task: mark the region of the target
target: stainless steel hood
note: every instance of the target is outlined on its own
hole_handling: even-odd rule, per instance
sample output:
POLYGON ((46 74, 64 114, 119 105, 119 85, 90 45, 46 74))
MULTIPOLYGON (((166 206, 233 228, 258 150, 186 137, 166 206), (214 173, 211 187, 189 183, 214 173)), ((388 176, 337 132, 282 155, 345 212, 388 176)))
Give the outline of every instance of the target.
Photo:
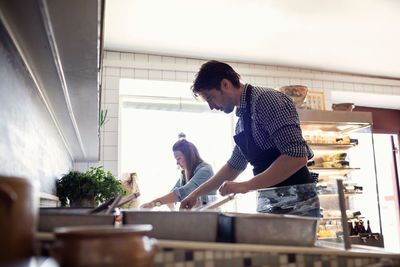
POLYGON ((99 161, 99 121, 101 62, 104 1, 100 0, 56 0, 0 0, 0 20, 4 24, 28 70, 44 103, 54 122, 74 162, 85 161, 99 161))

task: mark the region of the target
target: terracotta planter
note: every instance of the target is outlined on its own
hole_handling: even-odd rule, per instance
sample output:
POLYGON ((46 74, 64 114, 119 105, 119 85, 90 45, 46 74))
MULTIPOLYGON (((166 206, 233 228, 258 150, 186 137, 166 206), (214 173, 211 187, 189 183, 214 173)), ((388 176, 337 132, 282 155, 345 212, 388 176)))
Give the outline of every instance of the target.
POLYGON ((79 200, 71 199, 70 200, 70 206, 73 207, 94 207, 95 205, 95 197, 87 196, 79 200))
POLYGON ((55 229, 56 242, 51 254, 59 262, 61 266, 75 266, 79 267, 84 266, 139 266, 137 267, 153 266, 155 251, 153 246, 154 240, 147 237, 148 232, 152 229, 152 225, 132 225, 116 228, 113 226, 90 226, 64 227, 55 229))
POLYGON ((37 225, 38 207, 38 203, 39 197, 37 188, 33 183, 26 179, 14 177, 0 177, 0 263, 17 261, 32 256, 34 251, 34 233, 37 225))

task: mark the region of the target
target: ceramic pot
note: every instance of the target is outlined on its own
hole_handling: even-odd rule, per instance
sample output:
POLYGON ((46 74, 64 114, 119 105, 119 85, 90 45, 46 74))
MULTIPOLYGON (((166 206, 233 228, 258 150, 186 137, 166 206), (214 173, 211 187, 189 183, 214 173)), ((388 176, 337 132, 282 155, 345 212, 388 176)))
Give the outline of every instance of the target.
POLYGON ((278 90, 287 95, 292 99, 295 106, 295 107, 299 107, 304 103, 308 92, 308 88, 306 86, 300 85, 287 85, 289 86, 285 86, 278 88, 280 89, 278 90))
POLYGON ((335 111, 351 111, 353 110, 355 106, 354 103, 340 103, 336 104, 332 104, 332 109, 335 111))
POLYGON ((14 177, 0 177, 0 252, 0 263, 5 262, 12 262, 31 257, 34 253, 34 234, 36 229, 38 212, 38 204, 39 197, 37 187, 37 185, 26 179, 14 177))
POLYGON ((84 266, 139 266, 137 267, 153 266, 155 251, 153 244, 156 241, 146 236, 152 229, 152 225, 130 225, 117 228, 113 226, 87 226, 65 227, 55 229, 56 242, 52 250, 51 255, 58 261, 61 266, 75 266, 79 267, 84 266))

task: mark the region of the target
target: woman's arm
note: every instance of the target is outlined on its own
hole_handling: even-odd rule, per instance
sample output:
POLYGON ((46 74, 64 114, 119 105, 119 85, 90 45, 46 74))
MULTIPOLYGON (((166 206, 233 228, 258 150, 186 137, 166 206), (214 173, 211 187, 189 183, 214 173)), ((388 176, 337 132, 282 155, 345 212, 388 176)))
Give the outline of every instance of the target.
POLYGON ((140 207, 147 208, 151 208, 158 205, 158 206, 172 203, 180 201, 206 181, 213 175, 213 171, 209 165, 204 166, 197 169, 192 178, 182 187, 180 180, 178 180, 171 192, 159 198, 157 198, 150 202, 144 204, 140 207))
POLYGON ((183 200, 182 199, 180 209, 188 208, 192 208, 196 204, 197 198, 210 192, 217 190, 220 186, 225 180, 231 181, 237 178, 237 177, 243 170, 237 170, 231 167, 226 163, 217 173, 206 182, 204 183, 191 193, 183 200))
POLYGON ((180 201, 184 199, 186 197, 192 192, 212 177, 214 173, 210 165, 202 163, 201 165, 200 165, 196 168, 194 173, 190 180, 183 186, 177 187, 172 190, 180 201))
POLYGON ((153 208, 153 207, 171 203, 177 202, 179 201, 174 192, 171 192, 159 198, 157 198, 149 202, 142 205, 140 206, 143 208, 153 208))

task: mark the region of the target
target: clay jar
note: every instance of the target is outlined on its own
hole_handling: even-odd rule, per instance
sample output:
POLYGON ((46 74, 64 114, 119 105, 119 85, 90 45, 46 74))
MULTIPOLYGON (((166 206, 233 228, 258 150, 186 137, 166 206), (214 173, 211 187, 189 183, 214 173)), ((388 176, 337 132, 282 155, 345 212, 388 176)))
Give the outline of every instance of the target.
POLYGON ((293 100, 295 107, 300 107, 304 102, 306 98, 308 92, 308 88, 306 86, 300 85, 287 85, 289 86, 285 86, 278 88, 280 89, 278 90, 287 95, 293 100))
POLYGON ((0 235, 1 239, 0 246, 0 263, 15 262, 32 256, 34 251, 34 234, 36 229, 38 212, 38 204, 39 197, 37 184, 23 178, 11 177, 0 177, 0 235))
POLYGON ((351 111, 353 110, 355 106, 354 103, 340 103, 336 104, 332 104, 332 109, 335 111, 351 111))
POLYGON ((84 266, 141 266, 153 266, 155 251, 153 244, 156 241, 147 237, 146 234, 151 231, 152 226, 147 224, 129 225, 120 227, 108 226, 76 226, 56 228, 55 231, 56 241, 52 250, 51 255, 59 262, 61 266, 75 266, 79 267, 84 266))

